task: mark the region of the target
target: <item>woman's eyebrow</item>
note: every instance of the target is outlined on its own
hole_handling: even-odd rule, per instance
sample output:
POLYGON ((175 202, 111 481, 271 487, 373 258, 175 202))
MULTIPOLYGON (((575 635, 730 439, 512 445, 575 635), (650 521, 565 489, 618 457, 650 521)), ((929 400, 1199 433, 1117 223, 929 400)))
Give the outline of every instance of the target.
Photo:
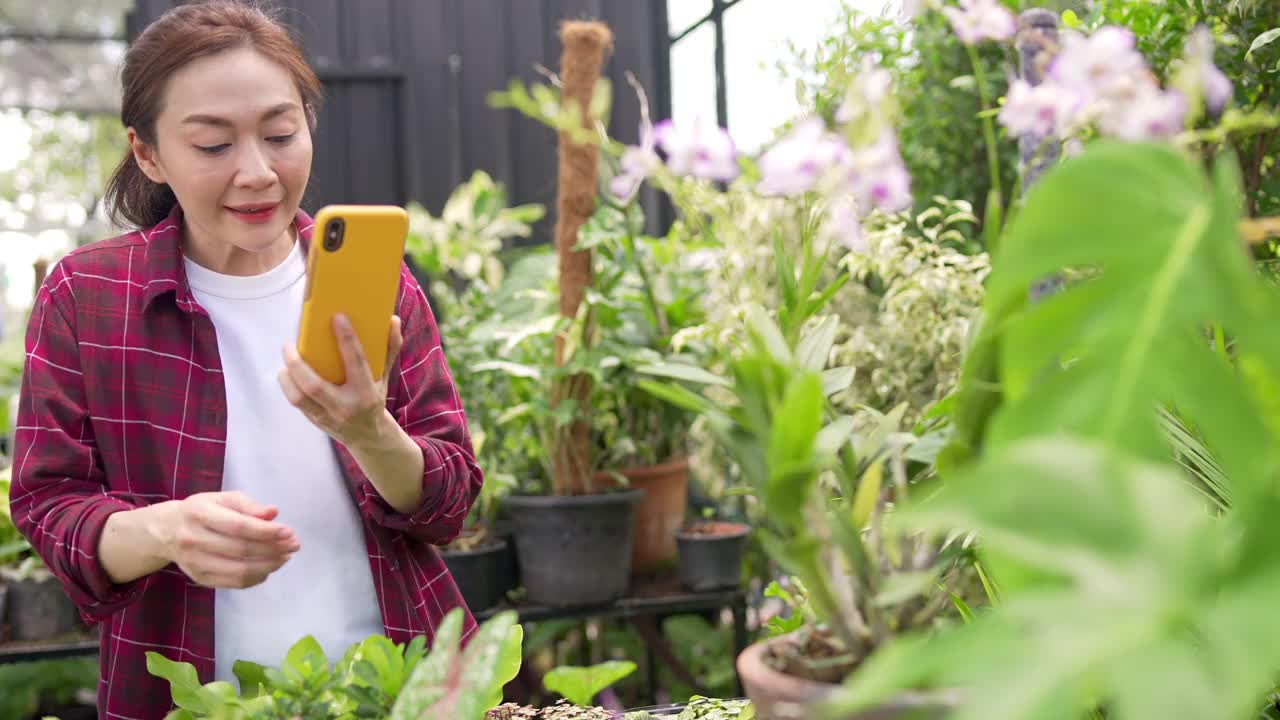
MULTIPOLYGON (((229 119, 207 114, 192 114, 183 119, 182 124, 200 124, 229 127, 233 124, 229 119)), ((262 114, 262 121, 267 121, 285 113, 300 108, 295 102, 285 102, 274 106, 262 114)))

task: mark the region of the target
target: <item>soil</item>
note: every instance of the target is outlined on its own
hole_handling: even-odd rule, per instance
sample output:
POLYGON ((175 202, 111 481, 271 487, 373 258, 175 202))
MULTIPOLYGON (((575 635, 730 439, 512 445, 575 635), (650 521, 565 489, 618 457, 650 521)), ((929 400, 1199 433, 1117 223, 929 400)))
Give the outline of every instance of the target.
POLYGON ((613 720, 617 715, 599 707, 584 707, 574 705, 561 698, 554 706, 541 708, 518 705, 514 703, 505 703, 487 711, 485 720, 613 720))
POLYGON ((788 675, 818 682, 831 683, 841 683, 859 663, 827 632, 813 632, 806 628, 794 633, 785 640, 774 644, 764 657, 766 664, 778 671, 788 675))
POLYGON ((701 521, 684 526, 680 531, 682 535, 691 536, 719 536, 740 534, 744 528, 741 524, 729 522, 715 521, 701 521))

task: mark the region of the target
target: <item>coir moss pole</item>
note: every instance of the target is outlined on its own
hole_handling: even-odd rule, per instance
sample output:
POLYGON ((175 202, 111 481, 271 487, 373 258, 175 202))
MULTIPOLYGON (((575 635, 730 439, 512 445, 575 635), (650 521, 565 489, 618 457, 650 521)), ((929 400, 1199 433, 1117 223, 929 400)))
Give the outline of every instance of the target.
MULTIPOLYGON (((583 298, 592 281, 592 260, 590 251, 576 251, 580 228, 594 211, 597 182, 598 147, 594 145, 577 143, 565 132, 559 134, 559 154, 557 212, 555 235, 558 254, 560 286, 559 308, 562 316, 576 318, 583 298)), ((569 426, 557 429, 552 456, 553 490, 558 496, 590 492, 591 474, 589 420, 586 416, 590 390, 590 376, 575 375, 559 380, 555 385, 551 403, 574 402, 581 411, 569 426)), ((562 52, 561 63, 562 103, 581 115, 585 127, 590 128, 589 108, 605 57, 612 43, 612 34, 605 24, 593 21, 567 21, 561 27, 562 52)), ((561 366, 567 361, 565 340, 557 336, 557 361, 561 366)), ((587 337, 590 327, 584 329, 583 336, 587 337)))

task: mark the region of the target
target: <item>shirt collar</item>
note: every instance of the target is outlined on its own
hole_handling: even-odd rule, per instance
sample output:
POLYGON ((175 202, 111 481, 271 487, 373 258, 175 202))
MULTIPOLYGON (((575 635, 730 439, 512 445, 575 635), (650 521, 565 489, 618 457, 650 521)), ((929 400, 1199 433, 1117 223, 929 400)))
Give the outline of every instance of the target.
MULTIPOLYGON (((145 269, 143 278, 142 309, 146 310, 154 300, 164 294, 172 292, 180 308, 190 312, 194 301, 184 268, 181 241, 182 212, 180 206, 176 205, 168 217, 156 225, 139 231, 145 244, 145 269)), ((294 223, 304 253, 308 250, 314 225, 312 218, 300 209, 295 214, 294 223)))

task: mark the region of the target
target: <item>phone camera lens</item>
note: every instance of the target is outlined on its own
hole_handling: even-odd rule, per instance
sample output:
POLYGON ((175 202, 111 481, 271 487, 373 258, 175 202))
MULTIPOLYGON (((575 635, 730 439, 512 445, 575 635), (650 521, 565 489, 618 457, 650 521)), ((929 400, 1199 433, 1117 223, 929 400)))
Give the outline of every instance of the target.
POLYGON ((325 250, 332 252, 337 251, 341 246, 343 242, 344 232, 344 222, 340 219, 335 219, 328 224, 325 231, 324 246, 325 250))

